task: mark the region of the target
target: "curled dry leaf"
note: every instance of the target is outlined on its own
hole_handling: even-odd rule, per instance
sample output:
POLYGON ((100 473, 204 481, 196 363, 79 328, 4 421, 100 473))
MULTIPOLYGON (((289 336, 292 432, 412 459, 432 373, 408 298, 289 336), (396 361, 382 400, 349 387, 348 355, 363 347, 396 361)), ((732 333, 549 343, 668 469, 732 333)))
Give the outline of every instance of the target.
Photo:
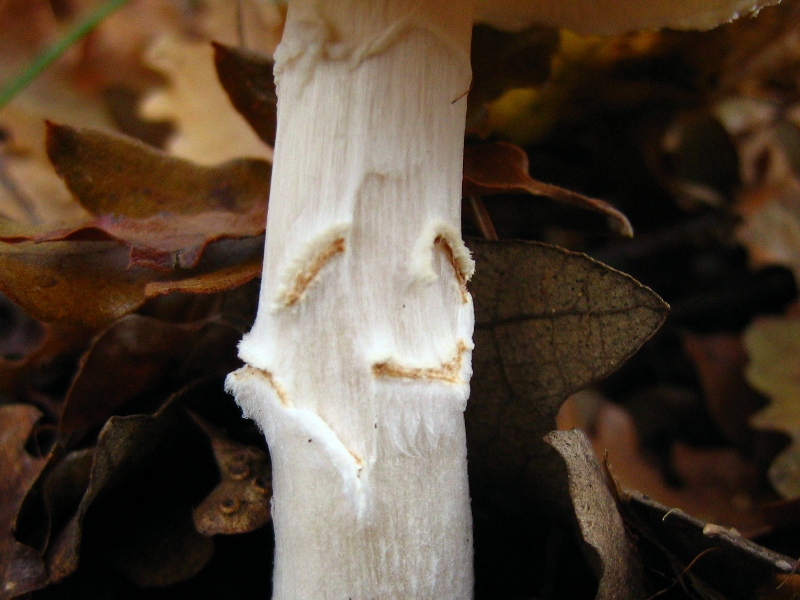
POLYGON ((666 316, 667 306, 656 294, 636 281, 581 254, 541 244, 522 242, 471 242, 477 266, 471 285, 476 311, 475 348, 473 358, 472 396, 466 411, 471 476, 500 489, 514 489, 537 496, 547 484, 547 450, 541 438, 555 427, 555 416, 567 396, 619 367, 658 329, 666 316))
POLYGON ((232 104, 265 143, 274 146, 277 123, 277 97, 273 73, 274 61, 264 55, 240 48, 233 48, 214 42, 214 58, 219 79, 232 104))
POLYGON ((491 142, 493 143, 466 145, 464 153, 464 172, 462 190, 463 196, 477 196, 499 194, 519 193, 545 197, 603 215, 612 231, 624 237, 633 237, 632 225, 622 213, 607 203, 554 185, 541 182, 530 177, 527 153, 519 146, 506 142, 491 142))
POLYGON ((592 446, 586 437, 579 429, 567 431, 552 431, 544 440, 558 452, 566 465, 569 493, 580 534, 595 556, 588 561, 594 568, 599 584, 596 600, 614 600, 622 598, 645 598, 640 562, 626 534, 625 526, 617 508, 615 500, 608 488, 596 460, 592 446))
POLYGON ((649 568, 648 573, 659 596, 675 588, 682 588, 686 595, 680 597, 701 598, 723 598, 735 600, 745 600, 764 597, 755 593, 763 586, 775 591, 776 576, 792 574, 797 568, 797 561, 758 545, 740 535, 737 531, 702 521, 688 515, 679 509, 669 508, 635 492, 625 492, 620 508, 625 522, 637 544, 640 555, 649 568))
POLYGON ((241 285, 259 275, 254 265, 260 261, 263 250, 263 237, 250 237, 239 240, 223 240, 209 244, 195 269, 165 273, 138 266, 129 267, 129 250, 115 242, 65 241, 61 242, 0 244, 0 289, 31 316, 45 322, 57 322, 97 329, 141 307, 148 298, 174 292, 197 294, 212 294, 241 285))
POLYGON ((0 473, 4 474, 0 480, 0 572, 0 599, 11 598, 42 587, 48 580, 43 561, 34 549, 18 542, 13 535, 17 513, 25 496, 43 468, 47 459, 31 457, 25 450, 25 445, 41 415, 35 407, 28 405, 0 405, 0 473))
POLYGON ((94 547, 104 559, 140 586, 163 586, 185 580, 197 574, 212 557, 214 542, 195 531, 191 516, 192 507, 208 488, 207 475, 210 458, 205 444, 179 404, 185 392, 174 395, 156 414, 111 417, 100 432, 94 452, 88 486, 73 515, 60 532, 53 536, 47 550, 48 569, 53 581, 58 581, 77 570, 85 529, 91 527, 94 547), (92 514, 91 525, 85 519, 92 514))
POLYGON ((231 534, 246 533, 261 527, 271 520, 270 505, 272 492, 271 485, 271 470, 268 457, 265 452, 252 446, 247 446, 230 439, 196 415, 191 415, 210 438, 216 461, 219 468, 221 481, 193 512, 195 527, 203 535, 231 534))

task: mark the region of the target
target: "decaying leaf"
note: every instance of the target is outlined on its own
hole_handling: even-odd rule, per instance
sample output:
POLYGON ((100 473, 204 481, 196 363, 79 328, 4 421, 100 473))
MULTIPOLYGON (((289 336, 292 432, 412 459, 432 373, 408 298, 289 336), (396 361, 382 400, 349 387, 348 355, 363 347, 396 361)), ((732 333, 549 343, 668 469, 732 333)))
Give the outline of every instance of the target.
POLYGON ((590 442, 579 429, 567 431, 553 431, 545 437, 545 441, 558 451, 565 463, 568 476, 569 494, 581 536, 591 549, 589 553, 594 555, 589 560, 599 581, 599 587, 595 600, 608 600, 645 598, 641 565, 628 537, 614 498, 609 490, 601 472, 590 442))
POLYGON ((757 428, 770 429, 784 432, 791 436, 792 444, 775 459, 768 473, 772 484, 781 495, 787 498, 800 497, 800 385, 800 318, 765 317, 757 320, 746 329, 743 339, 750 361, 744 374, 752 386, 772 399, 770 404, 751 416, 751 424, 757 428))
POLYGON ((230 47, 214 43, 214 58, 219 80, 233 105, 263 141, 269 145, 274 146, 277 123, 277 97, 273 73, 274 62, 269 57, 250 51, 230 47))
POLYGON ((651 291, 630 278, 583 255, 537 243, 515 242, 472 242, 471 247, 478 265, 470 287, 477 306, 471 399, 466 414, 471 473, 484 484, 516 489, 536 495, 547 482, 536 459, 546 453, 542 437, 555 428, 555 416, 567 396, 617 368, 656 331, 665 318, 667 306, 651 291))
POLYGON ((527 155, 523 149, 513 144, 505 142, 467 145, 464 152, 464 174, 462 188, 462 194, 467 197, 508 193, 522 193, 548 197, 559 202, 571 205, 603 215, 612 231, 625 237, 632 237, 633 229, 627 218, 619 211, 607 203, 554 185, 541 182, 530 177, 527 155))
POLYGON ((64 178, 72 192, 88 210, 95 214, 115 214, 139 218, 150 217, 166 212, 195 216, 211 210, 226 210, 243 213, 257 205, 265 205, 269 193, 270 165, 264 161, 253 159, 238 159, 213 167, 202 167, 186 160, 170 156, 132 139, 92 129, 80 129, 50 124, 47 143, 48 153, 58 173, 64 178))
POLYGON ((758 545, 743 537, 736 531, 696 519, 677 509, 666 507, 635 492, 626 492, 621 507, 623 517, 637 544, 640 555, 649 567, 648 573, 659 594, 663 595, 674 588, 685 592, 681 597, 712 599, 748 600, 760 596, 755 593, 763 586, 774 591, 778 584, 776 576, 793 573, 797 567, 797 561, 758 545))
MULTIPOLYGON (((187 348, 196 349, 213 328, 228 329, 227 344, 218 338, 217 356, 233 356, 238 332, 222 324, 204 321, 184 324, 177 324, 139 315, 128 315, 115 322, 96 337, 81 361, 78 372, 67 394, 59 427, 66 432, 101 424, 127 402, 156 387, 163 389, 165 376, 176 371, 195 352, 187 352, 187 348)), ((219 363, 222 369, 231 362, 220 358, 219 363)))
POLYGON ((93 454, 89 484, 74 515, 52 539, 47 550, 48 569, 53 581, 58 581, 77 570, 82 543, 89 527, 95 551, 140 586, 163 586, 185 580, 197 574, 213 555, 213 540, 197 533, 192 523, 191 508, 207 490, 209 458, 206 443, 198 435, 197 429, 179 405, 181 398, 197 391, 188 389, 172 397, 156 414, 110 418, 100 433, 93 454), (87 525, 86 516, 92 514, 91 525, 87 525))
POLYGON ((263 248, 263 237, 253 237, 240 240, 223 240, 210 244, 194 269, 166 273, 139 266, 129 266, 129 249, 115 242, 69 241, 34 243, 0 244, 0 289, 32 316, 44 322, 59 322, 97 329, 141 307, 147 299, 175 291, 193 294, 211 294, 243 284, 259 275, 254 266, 259 261, 263 248))
POLYGON ((271 470, 266 453, 257 448, 239 443, 227 437, 197 415, 191 415, 210 438, 216 461, 219 468, 221 481, 218 485, 193 512, 194 521, 197 531, 206 536, 221 534, 236 534, 250 532, 263 526, 271 519, 270 506, 272 492, 271 485, 271 470))
POLYGON ((28 405, 0 405, 0 472, 0 481, 0 564, 0 599, 12 598, 43 586, 47 581, 47 572, 39 554, 32 548, 17 541, 13 534, 17 513, 26 494, 44 466, 46 459, 32 457, 25 451, 25 444, 41 414, 35 407, 28 405))
POLYGON ((144 286, 150 281, 157 279, 157 272, 141 267, 128 268, 129 253, 126 248, 113 242, 66 242, 35 244, 31 242, 16 244, 0 244, 0 289, 32 316, 42 321, 70 323, 92 328, 100 326, 134 310, 144 303, 144 286))

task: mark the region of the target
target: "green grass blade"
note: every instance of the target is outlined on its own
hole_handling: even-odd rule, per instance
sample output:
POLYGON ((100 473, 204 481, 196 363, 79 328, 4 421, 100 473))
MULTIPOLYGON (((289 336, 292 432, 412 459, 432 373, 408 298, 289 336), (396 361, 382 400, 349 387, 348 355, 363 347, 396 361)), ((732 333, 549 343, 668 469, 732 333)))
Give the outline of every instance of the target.
POLYGON ((99 25, 109 15, 126 4, 130 0, 110 0, 98 7, 79 23, 55 44, 38 56, 23 72, 0 91, 0 109, 7 104, 39 75, 43 71, 73 45, 99 25))

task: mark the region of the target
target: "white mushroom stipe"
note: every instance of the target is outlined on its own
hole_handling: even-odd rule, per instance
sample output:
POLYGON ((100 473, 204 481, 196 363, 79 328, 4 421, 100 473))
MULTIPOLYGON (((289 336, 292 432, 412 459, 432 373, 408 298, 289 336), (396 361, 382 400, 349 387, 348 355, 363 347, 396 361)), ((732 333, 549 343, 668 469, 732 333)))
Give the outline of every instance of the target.
MULTIPOLYGON (((469 600, 473 594, 471 519, 463 417, 472 369, 473 302, 465 286, 474 266, 459 232, 466 91, 470 89, 471 0, 290 0, 284 36, 276 55, 278 122, 259 311, 253 328, 240 343, 240 356, 248 365, 230 375, 227 384, 246 414, 261 426, 270 447, 273 470, 273 518, 276 540, 273 599, 283 600, 469 600)), ((766 4, 735 0, 573 0, 478 0, 483 15, 508 26, 523 27, 540 18, 599 33, 663 25, 702 26, 766 4)))

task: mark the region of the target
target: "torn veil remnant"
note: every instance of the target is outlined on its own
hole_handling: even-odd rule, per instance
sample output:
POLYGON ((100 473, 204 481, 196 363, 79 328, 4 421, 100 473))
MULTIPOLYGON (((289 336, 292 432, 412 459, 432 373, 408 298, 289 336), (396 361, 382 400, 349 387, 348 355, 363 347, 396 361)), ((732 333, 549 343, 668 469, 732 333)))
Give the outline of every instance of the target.
MULTIPOLYGON (((247 414, 259 423, 269 443, 273 469, 273 516, 276 544, 273 599, 280 600, 367 598, 378 600, 464 600, 473 596, 472 539, 463 412, 468 394, 474 321, 472 301, 465 287, 473 265, 459 235, 463 148, 473 4, 468 0, 290 0, 283 40, 275 55, 278 119, 259 311, 254 326, 240 344, 240 357, 249 365, 228 376, 227 385, 247 414)), ((478 13, 504 25, 523 26, 541 17, 604 32, 659 24, 655 17, 668 15, 670 25, 710 26, 710 18, 728 18, 745 8, 744 2, 689 0, 658 3, 634 1, 480 0, 478 13)))

